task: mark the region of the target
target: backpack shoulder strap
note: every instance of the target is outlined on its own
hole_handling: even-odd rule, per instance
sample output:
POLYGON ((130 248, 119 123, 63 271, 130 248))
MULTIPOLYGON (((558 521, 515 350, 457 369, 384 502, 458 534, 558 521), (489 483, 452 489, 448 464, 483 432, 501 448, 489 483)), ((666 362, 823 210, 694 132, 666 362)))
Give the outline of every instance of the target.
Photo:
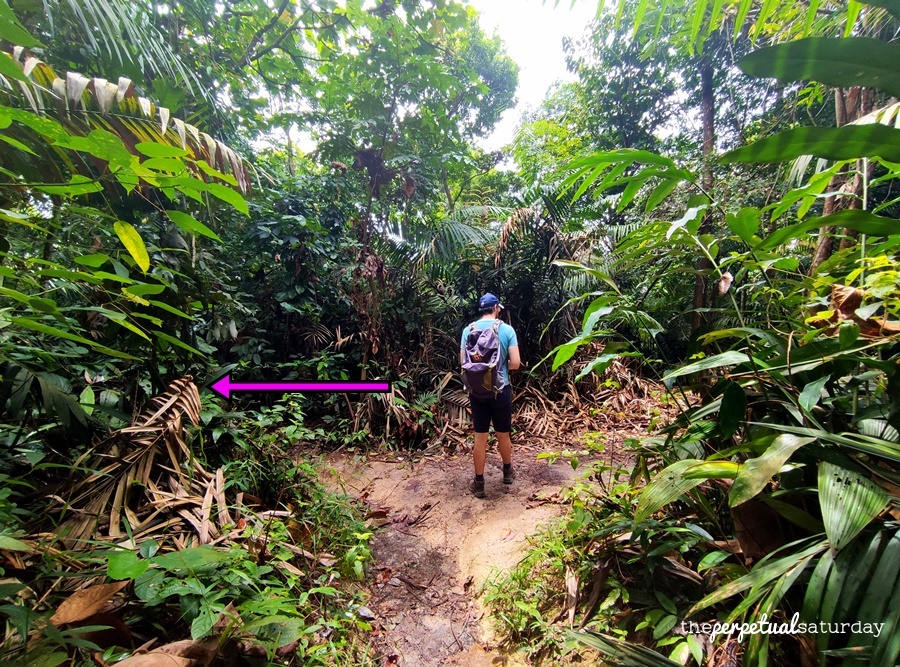
POLYGON ((494 324, 493 322, 492 327, 496 335, 497 333, 498 335, 500 326, 504 323, 499 319, 495 319, 494 324))

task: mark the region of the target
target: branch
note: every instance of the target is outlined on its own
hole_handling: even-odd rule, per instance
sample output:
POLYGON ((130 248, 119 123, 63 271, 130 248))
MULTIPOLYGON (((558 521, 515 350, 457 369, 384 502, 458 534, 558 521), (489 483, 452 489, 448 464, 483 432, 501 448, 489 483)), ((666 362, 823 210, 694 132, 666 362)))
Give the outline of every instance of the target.
POLYGON ((256 33, 250 43, 245 54, 238 63, 238 67, 245 67, 248 63, 257 57, 252 53, 263 39, 266 33, 274 27, 289 4, 291 0, 283 0, 268 23, 256 33))

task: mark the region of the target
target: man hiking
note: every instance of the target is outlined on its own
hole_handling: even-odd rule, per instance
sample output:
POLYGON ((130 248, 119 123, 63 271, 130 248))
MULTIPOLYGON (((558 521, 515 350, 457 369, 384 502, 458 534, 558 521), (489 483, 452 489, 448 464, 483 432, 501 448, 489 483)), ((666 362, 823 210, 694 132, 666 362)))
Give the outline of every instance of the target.
POLYGON ((512 449, 510 436, 512 412, 512 393, 509 373, 521 366, 517 337, 513 327, 498 320, 503 306, 495 295, 486 292, 479 301, 479 310, 481 317, 463 330, 461 339, 460 358, 464 383, 469 391, 471 411, 475 434, 474 455, 475 478, 470 485, 471 492, 480 499, 485 496, 484 472, 489 431, 492 421, 498 443, 498 447, 503 464, 503 483, 511 484, 516 475, 511 462, 512 449))

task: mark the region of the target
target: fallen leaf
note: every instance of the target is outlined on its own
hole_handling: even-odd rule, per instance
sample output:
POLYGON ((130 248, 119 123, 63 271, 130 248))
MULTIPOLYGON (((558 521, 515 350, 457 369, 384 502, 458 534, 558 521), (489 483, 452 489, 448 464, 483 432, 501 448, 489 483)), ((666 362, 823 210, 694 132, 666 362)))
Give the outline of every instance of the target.
POLYGON ((75 592, 59 606, 50 621, 54 625, 58 626, 77 622, 85 619, 95 614, 119 591, 126 587, 130 582, 126 580, 114 583, 92 586, 75 592))
POLYGON ((159 653, 153 653, 135 655, 120 662, 116 663, 116 667, 194 667, 194 661, 187 658, 159 653))
POLYGON ((565 602, 569 620, 569 627, 573 627, 575 610, 578 602, 578 577, 571 568, 567 568, 566 575, 566 585, 567 593, 565 602))

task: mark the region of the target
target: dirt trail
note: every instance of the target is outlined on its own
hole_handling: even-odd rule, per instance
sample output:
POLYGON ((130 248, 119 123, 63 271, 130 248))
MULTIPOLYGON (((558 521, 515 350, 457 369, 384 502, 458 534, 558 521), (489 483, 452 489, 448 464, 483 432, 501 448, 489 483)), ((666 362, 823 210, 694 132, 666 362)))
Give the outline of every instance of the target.
POLYGON ((512 486, 502 485, 502 472, 496 451, 489 452, 486 474, 486 497, 478 500, 467 491, 473 469, 470 455, 422 457, 414 462, 402 454, 395 459, 364 460, 333 456, 327 461, 349 494, 365 499, 372 511, 371 520, 379 527, 372 543, 375 560, 372 572, 370 609, 373 614, 373 640, 382 655, 383 664, 407 667, 525 665, 516 654, 503 654, 498 648, 486 613, 476 596, 481 585, 494 573, 508 571, 523 557, 528 539, 540 525, 565 511, 556 501, 563 486, 581 474, 562 460, 551 466, 536 459, 536 449, 521 445, 513 454, 518 476, 512 486))

